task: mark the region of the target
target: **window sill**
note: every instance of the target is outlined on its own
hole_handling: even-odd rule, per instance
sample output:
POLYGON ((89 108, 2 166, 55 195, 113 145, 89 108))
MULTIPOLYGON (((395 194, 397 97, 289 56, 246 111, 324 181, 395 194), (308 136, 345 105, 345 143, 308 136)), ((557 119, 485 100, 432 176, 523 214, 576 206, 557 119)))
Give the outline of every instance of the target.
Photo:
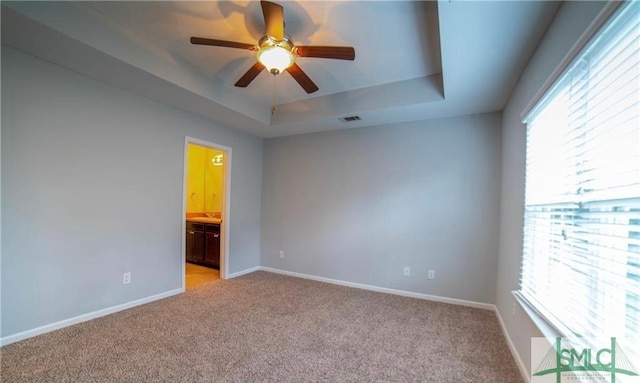
POLYGON ((541 314, 533 307, 530 305, 526 299, 522 297, 518 290, 512 292, 515 299, 543 335, 545 337, 549 338, 553 338, 565 335, 560 331, 554 326, 541 314))

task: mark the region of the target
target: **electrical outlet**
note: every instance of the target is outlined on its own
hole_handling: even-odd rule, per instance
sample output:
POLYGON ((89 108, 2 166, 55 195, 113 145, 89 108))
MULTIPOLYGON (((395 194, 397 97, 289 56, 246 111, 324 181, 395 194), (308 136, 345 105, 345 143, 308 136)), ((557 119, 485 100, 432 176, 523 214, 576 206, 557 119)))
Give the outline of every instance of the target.
POLYGON ((131 283, 131 272, 126 272, 124 273, 123 274, 123 278, 122 283, 126 285, 131 283))
POLYGON ((428 279, 432 280, 435 279, 435 270, 428 270, 428 279))
POLYGON ((404 276, 408 276, 406 277, 410 276, 410 267, 406 266, 405 268, 404 266, 404 276))
POLYGON ((284 251, 282 250, 279 251, 279 256, 281 259, 284 258, 284 251))

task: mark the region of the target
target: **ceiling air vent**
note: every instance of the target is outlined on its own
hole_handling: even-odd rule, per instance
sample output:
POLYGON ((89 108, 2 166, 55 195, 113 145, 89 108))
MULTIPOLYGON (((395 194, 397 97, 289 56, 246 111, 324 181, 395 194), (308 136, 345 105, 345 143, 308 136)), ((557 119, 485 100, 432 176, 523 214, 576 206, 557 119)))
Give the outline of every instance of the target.
POLYGON ((349 122, 361 120, 362 119, 358 116, 348 116, 346 117, 337 118, 342 122, 349 122))

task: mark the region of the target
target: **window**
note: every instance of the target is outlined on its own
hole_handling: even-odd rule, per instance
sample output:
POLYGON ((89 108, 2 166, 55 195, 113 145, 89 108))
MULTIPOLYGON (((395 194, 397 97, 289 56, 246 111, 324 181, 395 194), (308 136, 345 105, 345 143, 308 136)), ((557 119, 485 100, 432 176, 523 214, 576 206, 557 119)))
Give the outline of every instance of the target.
POLYGON ((633 344, 637 358, 640 341, 640 17, 640 2, 630 2, 622 6, 578 56, 525 119, 527 127, 526 179, 523 254, 519 295, 564 335, 588 338, 615 336, 633 344))

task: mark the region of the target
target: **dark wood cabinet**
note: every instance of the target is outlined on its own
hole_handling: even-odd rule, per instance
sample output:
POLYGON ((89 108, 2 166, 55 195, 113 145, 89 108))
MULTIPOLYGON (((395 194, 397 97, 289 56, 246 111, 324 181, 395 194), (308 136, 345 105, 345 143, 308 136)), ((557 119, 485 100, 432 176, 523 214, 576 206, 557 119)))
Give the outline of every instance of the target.
MULTIPOLYGON (((220 263, 220 237, 219 228, 218 226, 217 231, 213 230, 205 232, 205 245, 204 260, 205 264, 210 265, 214 267, 219 269, 220 263)), ((210 229, 215 229, 213 228, 207 228, 210 229)))
POLYGON ((186 261, 219 269, 220 265, 220 224, 206 224, 186 221, 186 261))
POLYGON ((186 260, 189 262, 198 263, 202 263, 204 258, 204 238, 205 240, 204 226, 203 224, 199 224, 187 222, 186 231, 186 260))

